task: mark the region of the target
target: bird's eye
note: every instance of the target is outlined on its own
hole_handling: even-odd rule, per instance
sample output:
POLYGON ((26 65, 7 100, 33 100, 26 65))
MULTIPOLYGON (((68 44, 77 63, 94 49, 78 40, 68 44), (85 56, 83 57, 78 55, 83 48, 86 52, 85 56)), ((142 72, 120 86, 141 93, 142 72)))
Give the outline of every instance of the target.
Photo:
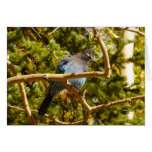
POLYGON ((87 53, 86 52, 87 58, 91 59, 91 56, 87 53))

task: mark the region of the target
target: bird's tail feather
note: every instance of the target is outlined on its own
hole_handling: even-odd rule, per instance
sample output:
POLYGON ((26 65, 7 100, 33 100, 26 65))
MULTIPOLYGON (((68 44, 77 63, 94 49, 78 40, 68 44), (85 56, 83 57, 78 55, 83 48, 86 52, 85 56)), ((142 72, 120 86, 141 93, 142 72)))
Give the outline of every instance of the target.
POLYGON ((39 115, 43 116, 45 113, 46 113, 50 103, 53 97, 54 96, 47 95, 40 107, 39 109, 39 113, 38 111, 39 115))

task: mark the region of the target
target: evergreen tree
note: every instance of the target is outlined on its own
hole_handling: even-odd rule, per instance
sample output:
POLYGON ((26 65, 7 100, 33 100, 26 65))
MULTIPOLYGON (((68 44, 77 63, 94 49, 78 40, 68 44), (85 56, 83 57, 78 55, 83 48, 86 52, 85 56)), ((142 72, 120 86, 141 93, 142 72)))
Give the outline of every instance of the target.
MULTIPOLYGON (((49 27, 32 28, 14 27, 9 27, 7 30, 7 52, 9 61, 13 64, 17 71, 21 75, 35 74, 42 73, 55 73, 59 60, 69 54, 74 54, 92 46, 96 46, 95 53, 97 64, 90 63, 89 71, 99 71, 104 72, 104 63, 102 51, 98 43, 93 36, 88 33, 85 28, 79 27, 59 27, 55 32, 51 32, 57 28, 49 27)), ((146 39, 135 32, 135 38, 132 40, 127 40, 123 39, 123 34, 124 30, 116 27, 106 28, 101 28, 100 32, 108 50, 111 67, 111 75, 109 79, 101 78, 88 78, 84 86, 80 90, 81 93, 85 88, 87 91, 87 103, 91 106, 93 106, 110 103, 112 101, 130 98, 144 94, 145 85, 144 82, 144 56, 145 48, 144 44, 146 39), (121 75, 121 71, 124 67, 124 63, 129 63, 133 63, 134 69, 134 83, 130 86, 127 85, 127 78, 121 75), (125 45, 134 42, 133 57, 128 59, 124 59, 122 49, 125 45)), ((86 124, 93 125, 144 125, 145 121, 144 100, 139 99, 131 103, 127 103, 116 105, 110 108, 101 110, 97 112, 92 113, 89 118, 86 124)), ((59 95, 54 98, 49 108, 47 113, 51 116, 65 122, 75 122, 84 119, 85 115, 85 111, 79 101, 73 97, 73 93, 66 96, 66 91, 62 91, 59 95)), ((38 109, 40 105, 45 97, 48 90, 49 82, 45 81, 36 81, 34 82, 25 82, 24 84, 29 104, 31 109, 38 109)), ((26 113, 12 108, 8 107, 8 125, 16 125, 31 124, 26 113)), ((7 103, 22 108, 24 107, 18 85, 16 84, 8 86, 7 91, 7 103)), ((39 124, 57 124, 54 121, 44 117, 39 116, 37 113, 33 113, 35 120, 39 121, 39 124)), ((8 67, 7 74, 8 78, 14 76, 8 67)), ((142 27, 138 29, 143 33, 145 29, 142 27)), ((92 28, 88 29, 92 31, 92 28)))

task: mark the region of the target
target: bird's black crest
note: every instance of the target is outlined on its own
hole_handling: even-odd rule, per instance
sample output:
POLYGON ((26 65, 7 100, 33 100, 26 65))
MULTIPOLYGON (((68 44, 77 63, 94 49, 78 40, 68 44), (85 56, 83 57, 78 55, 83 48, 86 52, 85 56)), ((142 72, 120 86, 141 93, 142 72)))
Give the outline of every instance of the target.
POLYGON ((94 55, 94 47, 87 49, 83 51, 82 52, 82 53, 86 59, 91 59, 94 55))

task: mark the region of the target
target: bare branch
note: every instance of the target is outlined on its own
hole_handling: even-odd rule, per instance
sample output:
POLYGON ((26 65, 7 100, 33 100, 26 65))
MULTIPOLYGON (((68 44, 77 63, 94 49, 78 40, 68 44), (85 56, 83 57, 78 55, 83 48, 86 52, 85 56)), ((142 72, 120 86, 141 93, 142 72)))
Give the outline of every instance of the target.
POLYGON ((109 57, 107 51, 107 50, 103 41, 101 38, 100 33, 99 33, 97 28, 94 28, 95 34, 96 37, 101 47, 103 53, 105 66, 105 73, 99 72, 101 71, 87 72, 80 73, 64 74, 37 74, 25 75, 17 77, 14 77, 8 78, 7 83, 8 85, 13 84, 19 82, 31 81, 44 80, 60 81, 64 81, 68 79, 76 78, 91 77, 98 77, 109 78, 110 76, 110 66, 109 57))
MULTIPOLYGON (((42 36, 36 31, 34 27, 31 27, 31 28, 35 33, 40 40, 44 42, 42 36)), ((50 52, 56 59, 56 60, 60 61, 58 57, 52 52, 48 46, 45 47, 50 51, 50 52)), ((59 27, 56 28, 56 29, 51 32, 51 34, 49 32, 48 36, 49 35, 53 34, 59 27)))
POLYGON ((58 57, 52 52, 48 46, 46 46, 46 47, 56 59, 57 61, 58 59, 58 63, 60 61, 58 57))
POLYGON ((97 71, 93 71, 95 72, 87 72, 77 73, 61 74, 30 74, 28 75, 14 76, 7 79, 7 85, 11 85, 19 82, 31 82, 40 80, 55 81, 64 81, 68 79, 78 78, 89 77, 101 77, 106 78, 105 74, 101 72, 97 71))
POLYGON ((105 74, 108 79, 110 76, 110 68, 111 70, 110 63, 108 53, 108 52, 103 40, 102 39, 100 34, 98 28, 92 28, 94 29, 95 37, 97 38, 98 42, 99 43, 103 53, 104 61, 105 74))
MULTIPOLYGON (((25 109, 26 112, 32 124, 35 125, 36 123, 32 115, 28 102, 26 94, 23 83, 18 82, 18 83, 20 90, 24 105, 25 109)), ((14 67, 9 60, 8 62, 7 60, 7 64, 10 69, 14 75, 18 75, 17 72, 14 67)))
MULTIPOLYGON (((139 96, 126 99, 122 100, 118 100, 118 101, 111 102, 107 104, 100 105, 95 107, 91 107, 89 108, 85 119, 81 121, 73 122, 63 122, 55 118, 50 117, 48 114, 43 115, 47 118, 52 120, 56 123, 62 125, 77 125, 84 124, 88 120, 91 113, 97 111, 108 108, 112 107, 112 106, 128 102, 132 102, 137 100, 139 99, 143 99, 145 98, 144 94, 143 96, 139 96)), ((25 112, 25 109, 23 109, 19 107, 8 104, 7 106, 14 109, 24 112, 25 112)), ((87 104, 83 98, 81 101, 81 103, 84 104, 82 105, 87 104)), ((30 111, 38 113, 38 110, 32 110, 30 111)), ((71 86, 70 87, 71 89, 71 86)), ((85 92, 84 93, 85 95, 85 92)))
POLYGON ((88 112, 89 110, 90 112, 91 108, 87 103, 84 97, 80 95, 79 91, 73 87, 73 85, 66 81, 64 83, 68 90, 72 91, 78 98, 81 103, 85 108, 88 112))
POLYGON ((38 37, 39 39, 43 40, 41 36, 37 31, 37 29, 36 31, 34 27, 31 27, 31 28, 35 33, 38 37))
POLYGON ((59 29, 61 27, 56 27, 53 31, 48 34, 48 35, 52 35, 55 31, 59 29))
MULTIPOLYGON (((52 117, 47 114, 44 115, 44 116, 49 119, 54 121, 56 123, 62 125, 79 125, 84 123, 84 121, 70 122, 63 122, 57 119, 52 117)), ((25 109, 19 107, 14 105, 8 104, 7 103, 7 107, 14 109, 15 109, 22 112, 26 112, 25 109)), ((38 112, 38 110, 31 110, 31 112, 39 113, 38 112)))
POLYGON ((72 86, 73 85, 68 82, 69 81, 64 81, 64 83, 68 90, 72 91, 77 97, 82 105, 87 111, 87 114, 85 119, 83 120, 85 121, 81 121, 84 123, 88 121, 87 120, 89 119, 90 111, 91 113, 91 108, 87 103, 85 97, 86 91, 84 91, 83 96, 81 96, 79 91, 72 86))
POLYGON ((122 30, 126 30, 132 32, 134 32, 144 37, 145 37, 145 34, 142 32, 138 30, 129 29, 128 27, 116 27, 122 30))
POLYGON ((140 99, 144 99, 145 97, 143 94, 142 96, 132 97, 127 99, 114 101, 107 104, 104 104, 97 106, 91 108, 91 112, 98 111, 102 109, 108 108, 112 106, 124 103, 129 102, 130 102, 140 99))
POLYGON ((22 112, 25 112, 25 109, 19 107, 14 105, 8 104, 7 103, 7 107, 18 110, 22 112))

